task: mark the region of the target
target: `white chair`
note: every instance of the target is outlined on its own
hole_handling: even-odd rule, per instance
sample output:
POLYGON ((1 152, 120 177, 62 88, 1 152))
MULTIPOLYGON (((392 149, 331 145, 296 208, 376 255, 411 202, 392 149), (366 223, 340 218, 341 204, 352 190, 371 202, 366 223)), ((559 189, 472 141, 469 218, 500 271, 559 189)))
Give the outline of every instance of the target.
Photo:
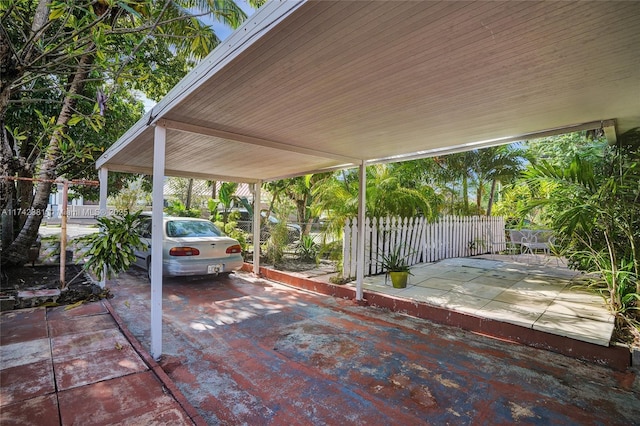
POLYGON ((531 231, 525 231, 523 235, 522 244, 523 253, 532 255, 536 259, 538 259, 538 255, 541 251, 544 256, 551 256, 551 246, 555 239, 551 231, 545 230, 539 230, 537 231, 533 230, 531 231))
POLYGON ((505 230, 505 239, 494 240, 493 234, 489 234, 489 241, 490 245, 489 249, 491 255, 505 254, 509 256, 514 259, 516 255, 520 253, 521 249, 520 247, 521 235, 520 231, 510 230, 505 230))
POLYGON ((505 244, 505 251, 512 259, 516 260, 517 256, 522 253, 522 242, 524 234, 520 230, 506 229, 505 235, 507 236, 505 244))

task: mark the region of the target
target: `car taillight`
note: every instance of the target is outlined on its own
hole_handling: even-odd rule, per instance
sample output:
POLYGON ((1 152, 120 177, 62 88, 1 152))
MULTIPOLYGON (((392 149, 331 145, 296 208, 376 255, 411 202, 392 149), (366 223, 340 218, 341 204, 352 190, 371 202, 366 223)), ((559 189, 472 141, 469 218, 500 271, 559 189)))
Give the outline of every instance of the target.
POLYGON ((197 248, 187 247, 174 247, 170 249, 169 254, 172 256, 196 256, 200 254, 200 252, 197 248))
POLYGON ((240 245, 232 245, 234 246, 230 246, 226 249, 226 253, 228 254, 241 253, 242 251, 242 249, 240 245))

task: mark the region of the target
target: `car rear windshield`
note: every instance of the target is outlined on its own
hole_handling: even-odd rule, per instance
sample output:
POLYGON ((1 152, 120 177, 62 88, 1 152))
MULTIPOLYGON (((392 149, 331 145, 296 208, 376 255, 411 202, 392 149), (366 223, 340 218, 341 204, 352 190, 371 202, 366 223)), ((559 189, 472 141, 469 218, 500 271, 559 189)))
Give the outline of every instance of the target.
POLYGON ((167 222, 167 235, 170 237, 211 237, 222 236, 222 233, 213 223, 205 221, 181 220, 175 220, 167 222))

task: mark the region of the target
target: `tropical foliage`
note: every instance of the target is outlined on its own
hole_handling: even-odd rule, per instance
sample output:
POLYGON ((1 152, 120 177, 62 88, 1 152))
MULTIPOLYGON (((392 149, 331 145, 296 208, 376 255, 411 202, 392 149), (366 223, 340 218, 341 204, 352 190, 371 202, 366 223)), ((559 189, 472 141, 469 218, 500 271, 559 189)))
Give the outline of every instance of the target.
POLYGON ((111 217, 101 217, 97 219, 100 228, 99 232, 86 235, 77 239, 88 247, 87 256, 84 268, 91 272, 101 280, 106 277, 110 279, 119 273, 127 270, 137 260, 133 251, 145 248, 145 244, 141 239, 137 229, 140 212, 133 213, 127 212, 123 215, 111 217))
MULTIPOLYGON (((420 215, 430 218, 436 217, 439 198, 430 186, 422 185, 417 188, 410 188, 402 186, 398 174, 394 174, 389 166, 384 163, 367 167, 366 198, 366 211, 368 217, 397 216, 406 217, 420 215)), ((316 183, 312 190, 314 197, 313 211, 317 214, 327 211, 328 217, 328 231, 339 235, 347 218, 356 216, 358 207, 358 174, 356 170, 346 170, 328 176, 316 183)))
POLYGON ((308 235, 303 235, 300 240, 296 248, 296 252, 302 261, 316 261, 319 253, 320 248, 312 236, 308 235))
POLYGON ((218 198, 208 200, 208 206, 212 216, 217 221, 222 222, 225 227, 229 221, 229 216, 234 206, 239 202, 239 198, 235 194, 238 187, 238 183, 230 182, 223 182, 220 186, 218 194, 218 198), (222 209, 218 214, 218 208, 222 209))
POLYGON ((533 166, 526 172, 525 176, 532 193, 538 193, 542 186, 550 189, 546 198, 534 198, 528 204, 529 208, 545 208, 549 213, 549 224, 559 237, 558 243, 574 268, 592 273, 594 285, 599 286, 613 312, 625 313, 628 320, 637 321, 640 295, 640 132, 636 129, 621 136, 615 146, 600 144, 600 150, 586 150, 574 154, 571 159, 554 163, 544 160, 533 166))
MULTIPOLYGON (((231 0, 209 1, 182 0, 161 2, 152 0, 79 2, 74 0, 2 0, 0 6, 0 176, 40 179, 34 187, 0 179, 0 209, 11 211, 22 206, 24 211, 45 212, 53 180, 64 175, 68 178, 96 177, 92 166, 97 156, 140 116, 143 106, 130 95, 135 90, 143 91, 149 98, 158 99, 220 41, 205 19, 221 21, 234 28, 244 20, 246 14, 231 0)), ((3 219, 3 252, 2 263, 24 264, 28 248, 36 238, 43 214, 3 219)))

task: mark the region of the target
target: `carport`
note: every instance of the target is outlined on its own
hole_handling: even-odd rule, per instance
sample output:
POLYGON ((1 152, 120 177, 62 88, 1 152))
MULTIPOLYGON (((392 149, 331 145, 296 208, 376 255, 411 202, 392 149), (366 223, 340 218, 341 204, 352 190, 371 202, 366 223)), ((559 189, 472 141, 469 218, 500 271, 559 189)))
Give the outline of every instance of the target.
MULTIPOLYGON (((602 129, 612 144, 621 133, 640 124, 640 3, 621 1, 597 2, 488 2, 412 1, 386 2, 271 1, 265 5, 208 56, 97 161, 101 183, 101 211, 106 212, 107 172, 112 171, 153 174, 153 229, 158 232, 161 225, 164 175, 254 183, 254 200, 259 200, 261 182, 313 173, 359 166, 360 188, 358 223, 363 224, 366 165, 427 157, 585 129, 602 129)), ((151 354, 157 358, 162 354, 162 313, 161 238, 152 239, 151 354)), ((358 265, 356 298, 362 299, 363 264, 358 265)), ((363 259, 364 233, 359 233, 359 254, 363 259)), ((258 250, 254 250, 254 272, 259 272, 258 250)))

